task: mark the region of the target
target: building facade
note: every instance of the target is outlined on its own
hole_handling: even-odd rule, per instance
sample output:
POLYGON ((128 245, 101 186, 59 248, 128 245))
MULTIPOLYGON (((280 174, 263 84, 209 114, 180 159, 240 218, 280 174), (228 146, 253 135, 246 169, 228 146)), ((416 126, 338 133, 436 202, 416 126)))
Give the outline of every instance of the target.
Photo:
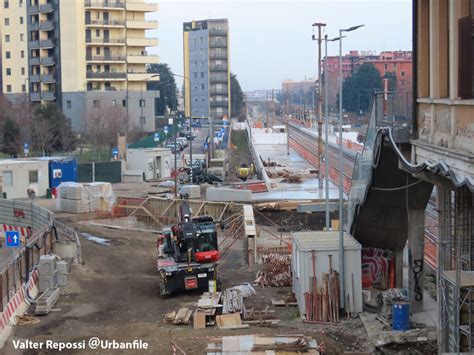
POLYGON ((143 0, 84 0, 70 1, 48 0, 4 0, 1 14, 2 18, 2 88, 4 93, 13 97, 26 96, 34 103, 56 102, 71 120, 74 129, 81 130, 91 108, 96 110, 111 107, 122 107, 127 117, 127 129, 136 128, 147 132, 155 130, 154 104, 158 93, 147 91, 147 81, 160 79, 146 72, 146 65, 159 62, 158 56, 149 55, 146 48, 158 46, 157 38, 147 38, 146 31, 159 28, 157 22, 147 20, 144 15, 158 10, 157 4, 148 3, 143 0), (15 82, 10 82, 8 73, 15 73, 15 82), (12 36, 19 36, 13 43, 12 36), (7 58, 7 50, 11 58, 7 58), (18 60, 12 60, 14 55, 18 60))
POLYGON ((199 21, 187 22, 183 24, 183 41, 185 88, 185 113, 187 117, 203 117, 222 118, 230 115, 231 102, 230 97, 230 79, 228 23, 227 19, 211 19, 199 21))

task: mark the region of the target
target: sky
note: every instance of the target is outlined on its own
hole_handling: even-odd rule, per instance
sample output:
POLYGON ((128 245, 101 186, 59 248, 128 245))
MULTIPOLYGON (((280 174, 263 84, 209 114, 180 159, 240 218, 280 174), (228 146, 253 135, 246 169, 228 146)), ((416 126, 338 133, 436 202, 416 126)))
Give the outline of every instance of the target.
MULTIPOLYGON (((174 73, 183 74, 182 33, 182 22, 212 18, 227 18, 229 22, 230 64, 232 73, 236 74, 244 91, 275 88, 281 88, 281 82, 286 79, 301 80, 307 77, 317 77, 317 41, 312 41, 313 23, 320 22, 327 24, 325 31, 329 37, 337 37, 339 29, 361 24, 366 26, 347 34, 343 41, 343 53, 353 49, 361 51, 411 50, 411 0, 355 0, 349 1, 331 0, 299 0, 294 1, 282 0, 273 1, 265 0, 230 0, 210 1, 188 0, 159 0, 159 12, 148 15, 148 18, 158 20, 160 29, 151 31, 147 35, 159 38, 159 47, 150 49, 150 52, 160 55, 160 61, 169 65, 174 73)), ((328 55, 339 55, 339 46, 338 42, 328 44, 328 55)))

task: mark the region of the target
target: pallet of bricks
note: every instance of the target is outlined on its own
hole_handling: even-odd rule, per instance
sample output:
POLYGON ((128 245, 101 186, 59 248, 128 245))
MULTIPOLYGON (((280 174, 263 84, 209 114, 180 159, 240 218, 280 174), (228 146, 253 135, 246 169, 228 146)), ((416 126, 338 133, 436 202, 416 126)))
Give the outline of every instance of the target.
POLYGON ((64 212, 75 213, 85 213, 111 209, 115 199, 110 183, 101 182, 85 184, 70 182, 60 184, 58 188, 59 196, 57 204, 58 209, 64 212))

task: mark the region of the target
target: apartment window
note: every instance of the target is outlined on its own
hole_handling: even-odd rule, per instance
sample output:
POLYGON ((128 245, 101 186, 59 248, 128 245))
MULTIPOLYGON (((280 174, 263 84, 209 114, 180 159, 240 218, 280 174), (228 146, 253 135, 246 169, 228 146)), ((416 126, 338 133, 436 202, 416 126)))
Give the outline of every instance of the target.
POLYGON ((203 37, 200 37, 200 42, 203 43, 203 37))
POLYGON ((197 78, 199 76, 197 74, 199 73, 195 72, 194 73, 194 78, 197 78))
POLYGON ((22 32, 20 35, 20 41, 24 41, 24 35, 22 32))
POLYGON ((10 59, 11 57, 11 52, 10 51, 6 51, 5 54, 6 59, 10 59))
POLYGON ((24 53, 25 55, 24 50, 23 50, 20 52, 21 58, 24 58, 24 53))
POLYGON ((205 100, 203 96, 202 101, 203 103, 205 100))
POLYGON ((4 0, 4 7, 5 9, 9 8, 9 1, 8 0, 4 0))
POLYGON ((196 38, 193 38, 193 42, 195 45, 196 41, 196 38))
POLYGON ((116 100, 112 100, 112 107, 116 107, 117 103, 117 101, 116 100))
POLYGON ((13 185, 13 172, 11 171, 4 171, 2 172, 3 178, 3 186, 5 187, 9 187, 13 185))
POLYGON ((19 0, 19 7, 23 7, 23 0, 19 0))
POLYGON ((93 107, 95 108, 99 108, 100 106, 100 101, 98 100, 93 100, 93 107))
POLYGON ((386 64, 384 64, 384 69, 387 70, 388 69, 388 65, 386 64))
POLYGON ((122 100, 122 107, 126 107, 127 105, 127 101, 126 100, 122 100))
POLYGON ((23 66, 21 69, 21 75, 25 75, 25 69, 23 66))
POLYGON ((140 99, 139 102, 139 106, 141 107, 145 107, 145 99, 140 99))
POLYGON ((401 77, 404 77, 405 75, 405 71, 401 71, 401 74, 400 72, 401 77))
POLYGON ((19 20, 20 24, 23 24, 24 22, 24 20, 22 16, 18 18, 20 19, 19 20))
POLYGON ((194 101, 197 102, 198 100, 198 98, 195 98, 194 101))
POLYGON ((100 37, 100 30, 96 29, 96 35, 95 33, 96 37, 100 37))
POLYGON ((198 62, 196 61, 194 61, 194 65, 197 66, 198 64, 198 62))
POLYGON ((11 68, 6 68, 6 75, 9 76, 11 75, 11 68))
POLYGON ((22 92, 26 92, 26 85, 24 84, 22 84, 22 92))
POLYGON ((6 86, 7 92, 12 92, 12 86, 11 85, 8 85, 6 86))
POLYGON ((467 16, 460 19, 458 25, 459 40, 458 41, 458 56, 459 60, 458 79, 458 94, 461 99, 470 99, 474 98, 474 56, 472 48, 474 44, 473 43, 472 16, 472 12, 474 12, 474 5, 471 1, 471 16, 467 16))
POLYGON ((204 90, 205 89, 205 85, 203 84, 201 84, 201 89, 204 90))
POLYGON ((4 21, 5 26, 9 26, 10 24, 9 18, 5 18, 4 21))
POLYGON ((71 109, 72 108, 72 104, 71 100, 67 100, 66 105, 68 109, 71 109))
POLYGON ((29 171, 29 182, 30 184, 34 183, 38 183, 38 171, 36 170, 34 171, 29 171))
POLYGON ((10 41, 10 35, 5 35, 5 42, 9 43, 10 41))
POLYGON ((96 50, 96 55, 100 55, 100 47, 97 47, 96 50))
POLYGON ((200 74, 201 78, 204 78, 204 72, 201 72, 200 74))

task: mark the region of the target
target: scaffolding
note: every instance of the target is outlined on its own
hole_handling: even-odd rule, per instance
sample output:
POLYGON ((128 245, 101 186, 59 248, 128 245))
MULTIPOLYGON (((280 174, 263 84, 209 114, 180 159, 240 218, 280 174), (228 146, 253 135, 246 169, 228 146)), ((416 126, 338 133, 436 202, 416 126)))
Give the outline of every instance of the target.
POLYGON ((474 200, 471 192, 465 187, 453 190, 443 189, 438 189, 439 223, 438 248, 437 287, 439 314, 438 327, 439 353, 472 353, 474 349, 474 209, 474 200))

